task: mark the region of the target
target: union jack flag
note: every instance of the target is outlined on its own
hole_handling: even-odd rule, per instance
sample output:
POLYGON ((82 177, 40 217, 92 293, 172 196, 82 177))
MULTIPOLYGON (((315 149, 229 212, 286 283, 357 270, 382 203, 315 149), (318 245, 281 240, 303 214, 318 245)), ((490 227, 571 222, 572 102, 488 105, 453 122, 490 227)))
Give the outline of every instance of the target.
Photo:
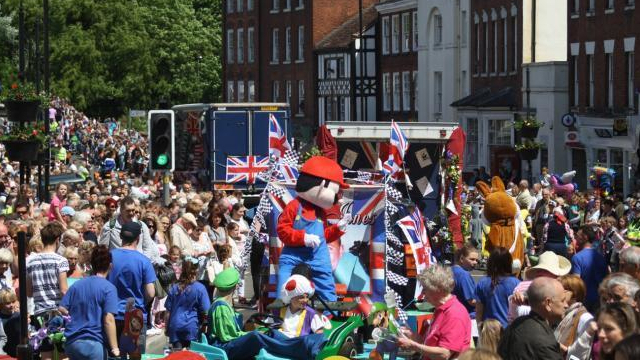
MULTIPOLYGON (((424 219, 419 209, 416 207, 413 213, 397 221, 397 224, 404 234, 412 249, 418 273, 420 273, 425 269, 435 264, 436 262, 435 258, 432 254, 425 225, 424 219)), ((416 286, 415 296, 417 297, 422 291, 419 281, 416 286)))
POLYGON ((388 159, 383 165, 382 172, 387 175, 392 175, 402 169, 403 160, 406 152, 408 150, 409 146, 408 140, 398 125, 392 119, 391 126, 389 155, 388 159))
POLYGON ((226 183, 245 183, 249 185, 255 184, 257 179, 259 178, 259 174, 269 169, 269 158, 264 156, 227 156, 226 179, 226 183))
POLYGON ((278 158, 282 157, 286 152, 287 150, 291 150, 291 147, 287 140, 286 136, 284 132, 280 126, 277 120, 273 114, 269 114, 269 155, 278 158))

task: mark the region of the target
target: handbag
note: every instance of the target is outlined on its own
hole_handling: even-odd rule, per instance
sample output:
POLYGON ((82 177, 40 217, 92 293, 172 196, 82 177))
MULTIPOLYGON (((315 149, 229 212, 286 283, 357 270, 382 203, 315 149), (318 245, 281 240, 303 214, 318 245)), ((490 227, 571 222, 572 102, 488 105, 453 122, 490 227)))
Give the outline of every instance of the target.
POLYGON ((211 260, 210 260, 207 265, 205 271, 205 279, 203 279, 212 285, 215 280, 217 274, 223 271, 223 264, 217 261, 211 260))

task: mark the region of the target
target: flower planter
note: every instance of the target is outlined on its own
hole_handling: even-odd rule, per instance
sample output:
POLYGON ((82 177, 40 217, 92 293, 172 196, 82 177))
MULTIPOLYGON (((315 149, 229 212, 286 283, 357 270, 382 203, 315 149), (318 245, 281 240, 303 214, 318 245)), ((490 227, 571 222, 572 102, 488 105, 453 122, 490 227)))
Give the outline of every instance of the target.
POLYGON ((40 143, 37 141, 15 140, 5 140, 3 142, 6 151, 6 155, 10 161, 33 161, 37 160, 38 156, 38 152, 40 148, 40 143))
POLYGON ((7 115, 9 121, 22 123, 36 121, 37 115, 39 109, 40 101, 37 100, 33 101, 12 101, 5 101, 4 103, 7 115))
POLYGON ((532 139, 537 137, 539 129, 539 127, 531 127, 523 126, 519 131, 522 138, 528 138, 532 139))
POLYGON ((518 151, 518 153, 522 160, 533 160, 537 158, 538 156, 539 149, 525 149, 518 151))

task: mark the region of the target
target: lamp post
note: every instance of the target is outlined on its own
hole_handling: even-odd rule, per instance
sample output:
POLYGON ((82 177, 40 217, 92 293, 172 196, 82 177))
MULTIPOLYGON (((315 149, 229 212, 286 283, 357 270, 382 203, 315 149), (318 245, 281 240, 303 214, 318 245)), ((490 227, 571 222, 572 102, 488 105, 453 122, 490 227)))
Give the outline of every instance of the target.
MULTIPOLYGON (((48 94, 50 90, 50 77, 49 58, 50 54, 49 43, 49 0, 43 0, 43 50, 44 90, 48 94)), ((49 202, 49 194, 50 172, 51 158, 50 143, 47 143, 45 149, 43 149, 46 156, 44 165, 45 169, 44 180, 44 189, 43 193, 45 201, 49 202)), ((48 137, 50 133, 50 120, 48 114, 47 104, 45 104, 45 119, 44 117, 45 133, 48 137)))

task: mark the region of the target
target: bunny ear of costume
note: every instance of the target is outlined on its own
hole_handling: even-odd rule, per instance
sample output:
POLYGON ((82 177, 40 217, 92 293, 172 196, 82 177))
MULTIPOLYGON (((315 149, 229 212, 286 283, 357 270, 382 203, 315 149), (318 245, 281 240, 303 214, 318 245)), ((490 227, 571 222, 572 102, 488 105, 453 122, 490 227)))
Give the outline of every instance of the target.
POLYGON ((486 182, 482 181, 478 181, 477 183, 476 181, 476 188, 482 195, 485 199, 491 193, 491 189, 489 187, 486 182))
POLYGON ((503 182, 500 177, 496 176, 494 176, 491 181, 492 189, 494 192, 501 191, 506 191, 505 186, 503 182))

